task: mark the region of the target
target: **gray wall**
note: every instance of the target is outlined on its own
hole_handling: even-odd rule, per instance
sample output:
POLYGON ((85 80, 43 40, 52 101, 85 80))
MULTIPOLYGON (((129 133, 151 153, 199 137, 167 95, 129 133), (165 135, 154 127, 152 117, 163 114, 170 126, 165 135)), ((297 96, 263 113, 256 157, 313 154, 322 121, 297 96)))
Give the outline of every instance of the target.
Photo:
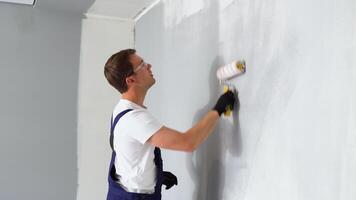
POLYGON ((25 199, 38 200, 43 199, 74 200, 76 196, 77 182, 77 98, 81 24, 82 15, 71 12, 67 12, 56 9, 42 9, 41 5, 35 8, 17 5, 0 3, 0 114, 0 199, 9 200, 25 199))
POLYGON ((152 69, 157 82, 148 95, 146 103, 154 115, 168 126, 183 131, 187 130, 205 113, 211 109, 222 90, 215 76, 217 67, 237 59, 245 59, 247 63, 247 74, 229 82, 238 88, 239 94, 238 108, 231 119, 221 119, 214 133, 193 154, 170 151, 163 151, 165 169, 173 172, 178 176, 179 186, 163 192, 164 199, 208 200, 227 199, 259 199, 348 200, 355 199, 356 193, 353 187, 356 183, 356 105, 356 23, 356 3, 352 0, 333 1, 317 0, 288 1, 280 0, 221 0, 173 1, 168 0, 160 3, 136 23, 136 46, 138 53, 154 65, 152 69))

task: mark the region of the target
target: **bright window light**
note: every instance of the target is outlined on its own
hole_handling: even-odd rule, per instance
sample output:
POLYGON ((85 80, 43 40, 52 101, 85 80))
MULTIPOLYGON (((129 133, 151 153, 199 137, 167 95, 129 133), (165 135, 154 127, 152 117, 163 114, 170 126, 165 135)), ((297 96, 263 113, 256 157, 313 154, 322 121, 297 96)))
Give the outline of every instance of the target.
POLYGON ((19 4, 34 5, 35 1, 36 0, 0 0, 0 2, 14 3, 19 4))

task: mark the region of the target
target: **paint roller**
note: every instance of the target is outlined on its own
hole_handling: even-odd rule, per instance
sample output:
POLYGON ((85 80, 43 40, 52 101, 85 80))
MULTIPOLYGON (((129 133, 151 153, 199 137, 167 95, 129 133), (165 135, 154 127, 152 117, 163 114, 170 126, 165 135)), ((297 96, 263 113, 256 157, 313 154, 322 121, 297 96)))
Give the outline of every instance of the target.
MULTIPOLYGON (((219 67, 216 74, 218 79, 220 80, 220 84, 224 83, 224 93, 230 90, 235 93, 236 93, 236 90, 234 86, 232 85, 227 84, 227 81, 240 75, 244 74, 246 71, 246 64, 244 60, 238 60, 236 61, 235 61, 226 65, 219 67)), ((225 111, 224 116, 230 116, 232 111, 232 109, 230 106, 226 108, 226 113, 225 111)))

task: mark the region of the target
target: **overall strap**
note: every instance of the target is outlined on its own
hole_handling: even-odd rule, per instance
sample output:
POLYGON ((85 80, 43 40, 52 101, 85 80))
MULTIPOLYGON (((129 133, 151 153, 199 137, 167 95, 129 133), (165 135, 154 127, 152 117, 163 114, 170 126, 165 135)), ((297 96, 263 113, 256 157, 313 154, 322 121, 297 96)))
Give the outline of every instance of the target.
POLYGON ((111 123, 110 138, 110 145, 113 152, 114 150, 113 145, 114 133, 114 129, 116 125, 122 116, 123 116, 127 113, 133 110, 134 109, 127 109, 121 112, 115 117, 114 121, 113 122, 113 117, 111 117, 111 123))

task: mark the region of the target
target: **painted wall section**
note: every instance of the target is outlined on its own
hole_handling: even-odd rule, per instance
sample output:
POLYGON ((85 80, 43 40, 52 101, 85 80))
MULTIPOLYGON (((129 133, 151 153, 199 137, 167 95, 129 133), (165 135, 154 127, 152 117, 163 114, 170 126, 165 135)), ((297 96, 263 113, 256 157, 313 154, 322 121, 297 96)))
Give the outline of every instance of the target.
POLYGON ((112 110, 120 98, 120 93, 110 86, 107 82, 104 75, 104 66, 108 58, 113 54, 122 49, 129 48, 133 48, 134 34, 133 32, 134 24, 133 20, 121 20, 105 18, 105 19, 89 17, 83 20, 81 44, 81 57, 79 83, 78 112, 78 164, 79 172, 77 200, 90 200, 105 199, 107 191, 107 176, 111 152, 109 143, 110 125, 110 119, 112 110))
POLYGON ((164 8, 165 24, 166 27, 172 27, 182 22, 183 19, 195 14, 203 9, 204 4, 203 0, 190 1, 182 0, 165 0, 163 1, 165 6, 164 8))
MULTIPOLYGON (((243 199, 247 200, 266 199, 313 200, 317 199, 330 200, 350 200, 355 198, 356 192, 353 188, 356 183, 356 132, 356 32, 356 2, 352 0, 331 1, 317 0, 286 1, 282 0, 220 0, 203 0, 192 13, 182 6, 192 1, 162 1, 136 23, 136 47, 140 55, 153 65, 152 69, 157 80, 156 84, 148 95, 146 103, 154 115, 169 127, 184 131, 197 122, 200 117, 212 108, 222 90, 215 75, 217 67, 237 59, 245 59, 247 63, 247 74, 229 82, 237 87, 239 94, 238 108, 234 113, 232 121, 221 119, 215 132, 192 154, 165 150, 163 153, 165 170, 171 171, 178 176, 179 186, 163 192, 163 199, 212 200, 222 199, 229 200, 243 199)), ((192 9, 198 4, 192 3, 192 9)))
POLYGON ((16 200, 20 199, 37 200, 72 200, 76 199, 77 177, 77 136, 76 132, 77 110, 77 94, 81 23, 81 15, 25 6, 21 6, 10 4, 1 4, 0 9, 0 109, 0 200, 16 200))

